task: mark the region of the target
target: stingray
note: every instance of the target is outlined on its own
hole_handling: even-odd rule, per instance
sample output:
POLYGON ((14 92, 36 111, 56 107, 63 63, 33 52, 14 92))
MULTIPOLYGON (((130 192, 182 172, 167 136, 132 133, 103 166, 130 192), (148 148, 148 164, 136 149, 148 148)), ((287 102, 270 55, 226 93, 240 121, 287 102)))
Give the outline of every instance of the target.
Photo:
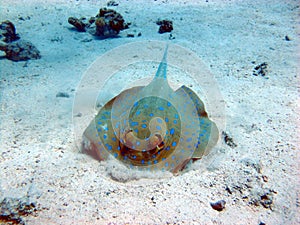
POLYGON ((83 150, 100 160, 107 160, 110 156, 131 168, 136 168, 140 170, 156 170, 169 171, 173 173, 177 173, 185 168, 188 162, 200 159, 218 142, 219 132, 215 123, 209 119, 203 103, 194 91, 184 85, 174 91, 169 85, 167 78, 167 57, 168 47, 166 47, 162 60, 152 81, 146 86, 137 86, 123 91, 104 105, 86 129, 83 135, 84 140, 83 150))

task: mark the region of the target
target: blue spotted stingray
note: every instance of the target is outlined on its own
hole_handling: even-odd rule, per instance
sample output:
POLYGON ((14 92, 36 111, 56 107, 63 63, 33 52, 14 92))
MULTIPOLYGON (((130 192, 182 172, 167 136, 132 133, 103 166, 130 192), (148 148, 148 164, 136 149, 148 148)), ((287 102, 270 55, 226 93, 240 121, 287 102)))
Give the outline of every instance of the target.
POLYGON ((138 86, 125 90, 105 104, 98 113, 84 132, 84 137, 89 140, 90 146, 84 150, 101 160, 105 160, 111 156, 128 166, 134 168, 149 170, 157 170, 170 171, 174 173, 181 171, 190 160, 200 159, 206 151, 216 143, 218 138, 218 130, 214 122, 209 119, 203 103, 195 93, 189 88, 183 85, 175 91, 169 86, 167 79, 167 56, 168 48, 166 47, 165 53, 154 78, 147 86, 138 86))

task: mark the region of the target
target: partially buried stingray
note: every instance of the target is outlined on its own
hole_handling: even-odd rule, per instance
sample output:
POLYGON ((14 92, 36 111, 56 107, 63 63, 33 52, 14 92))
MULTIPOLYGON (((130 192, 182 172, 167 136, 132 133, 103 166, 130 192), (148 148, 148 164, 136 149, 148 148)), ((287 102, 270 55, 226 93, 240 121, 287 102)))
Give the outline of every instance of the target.
POLYGON ((173 173, 177 173, 183 169, 190 160, 195 160, 199 159, 211 149, 217 142, 219 134, 216 124, 209 119, 203 103, 193 91, 184 85, 175 91, 169 86, 167 79, 167 57, 168 47, 166 47, 165 52, 154 79, 146 86, 138 86, 125 90, 105 104, 88 126, 83 135, 83 150, 100 160, 105 160, 112 156, 118 160, 131 168, 137 168, 141 170, 155 170, 170 171, 173 173))

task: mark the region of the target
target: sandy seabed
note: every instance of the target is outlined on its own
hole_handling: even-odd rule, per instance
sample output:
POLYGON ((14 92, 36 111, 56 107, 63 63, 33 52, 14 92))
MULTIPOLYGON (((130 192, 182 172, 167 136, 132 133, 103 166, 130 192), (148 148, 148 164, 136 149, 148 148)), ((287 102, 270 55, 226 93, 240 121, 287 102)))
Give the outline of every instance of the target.
POLYGON ((19 1, 0 0, 1 21, 8 20, 12 21, 22 39, 29 40, 41 51, 42 59, 25 62, 12 62, 3 57, 0 61, 1 80, 0 87, 1 112, 0 117, 0 179, 1 223, 54 224, 299 224, 299 63, 299 1, 288 0, 202 1, 162 0, 152 1, 118 1, 119 5, 112 8, 120 12, 131 25, 129 29, 122 31, 119 38, 96 40, 91 34, 75 32, 67 21, 69 16, 95 16, 100 8, 106 6, 106 1, 58 1, 19 1), (115 166, 106 162, 99 162, 79 152, 74 137, 72 118, 73 103, 77 88, 84 73, 97 58, 109 50, 127 43, 144 40, 170 41, 193 51, 200 57, 214 75, 225 103, 226 125, 221 132, 225 132, 237 146, 229 146, 222 136, 214 151, 213 160, 203 166, 199 161, 181 175, 164 178, 126 178, 128 182, 120 182, 123 174, 112 174, 120 180, 114 182, 110 177, 115 166), (9 221, 3 213, 8 198, 12 202, 30 202, 32 210, 22 215, 20 207, 9 206, 18 219, 9 221), (171 19, 174 25, 172 35, 176 39, 169 40, 169 33, 159 34, 156 19, 171 19), (265 76, 253 76, 253 69, 264 62, 268 64, 265 76), (210 203, 225 199, 227 207, 221 212, 212 209, 210 203), (60 92, 68 93, 69 98, 55 97, 60 92), (126 36, 130 33, 135 34, 134 39, 126 36))

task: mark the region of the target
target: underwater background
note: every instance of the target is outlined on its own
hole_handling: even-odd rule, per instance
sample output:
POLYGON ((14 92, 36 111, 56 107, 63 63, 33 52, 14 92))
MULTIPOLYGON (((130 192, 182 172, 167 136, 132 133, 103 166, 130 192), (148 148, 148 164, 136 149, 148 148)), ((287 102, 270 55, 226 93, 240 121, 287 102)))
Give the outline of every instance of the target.
MULTIPOLYGON (((0 224, 299 224, 299 11, 299 2, 295 0, 253 0, 200 0, 196 1, 172 0, 131 0, 108 1, 96 0, 27 0, 0 0, 0 53, 0 107, 0 224), (161 42, 164 50, 166 43, 179 46, 192 52, 200 59, 199 70, 204 72, 201 76, 211 78, 214 86, 209 86, 206 81, 180 70, 181 65, 169 65, 169 79, 171 86, 185 85, 197 93, 204 104, 209 117, 216 122, 219 130, 219 141, 207 156, 193 163, 177 176, 167 173, 139 173, 120 166, 116 160, 99 161, 87 154, 82 154, 80 147, 81 137, 91 118, 85 118, 83 114, 74 113, 74 102, 86 74, 110 52, 116 53, 116 61, 128 58, 123 51, 115 50, 127 44, 152 42, 161 42), (118 12, 116 25, 105 26, 105 20, 97 20, 101 7, 118 12), (78 128, 76 118, 85 125, 78 128), (215 96, 210 93, 212 89, 217 91, 215 96), (223 108, 219 116, 217 109, 223 108), (14 34, 11 23, 16 28, 14 34)), ((163 54, 163 50, 153 56, 153 61, 141 61, 121 69, 111 68, 115 72, 105 81, 94 107, 86 108, 82 101, 81 107, 94 115, 108 101, 126 88, 138 85, 154 76, 163 54)), ((189 55, 179 54, 175 56, 178 61, 187 59, 189 55)), ((109 71, 110 67, 97 68, 96 74, 109 71)), ((87 91, 91 90, 90 86, 86 86, 87 91)), ((133 50, 138 53, 141 48, 133 50)))

